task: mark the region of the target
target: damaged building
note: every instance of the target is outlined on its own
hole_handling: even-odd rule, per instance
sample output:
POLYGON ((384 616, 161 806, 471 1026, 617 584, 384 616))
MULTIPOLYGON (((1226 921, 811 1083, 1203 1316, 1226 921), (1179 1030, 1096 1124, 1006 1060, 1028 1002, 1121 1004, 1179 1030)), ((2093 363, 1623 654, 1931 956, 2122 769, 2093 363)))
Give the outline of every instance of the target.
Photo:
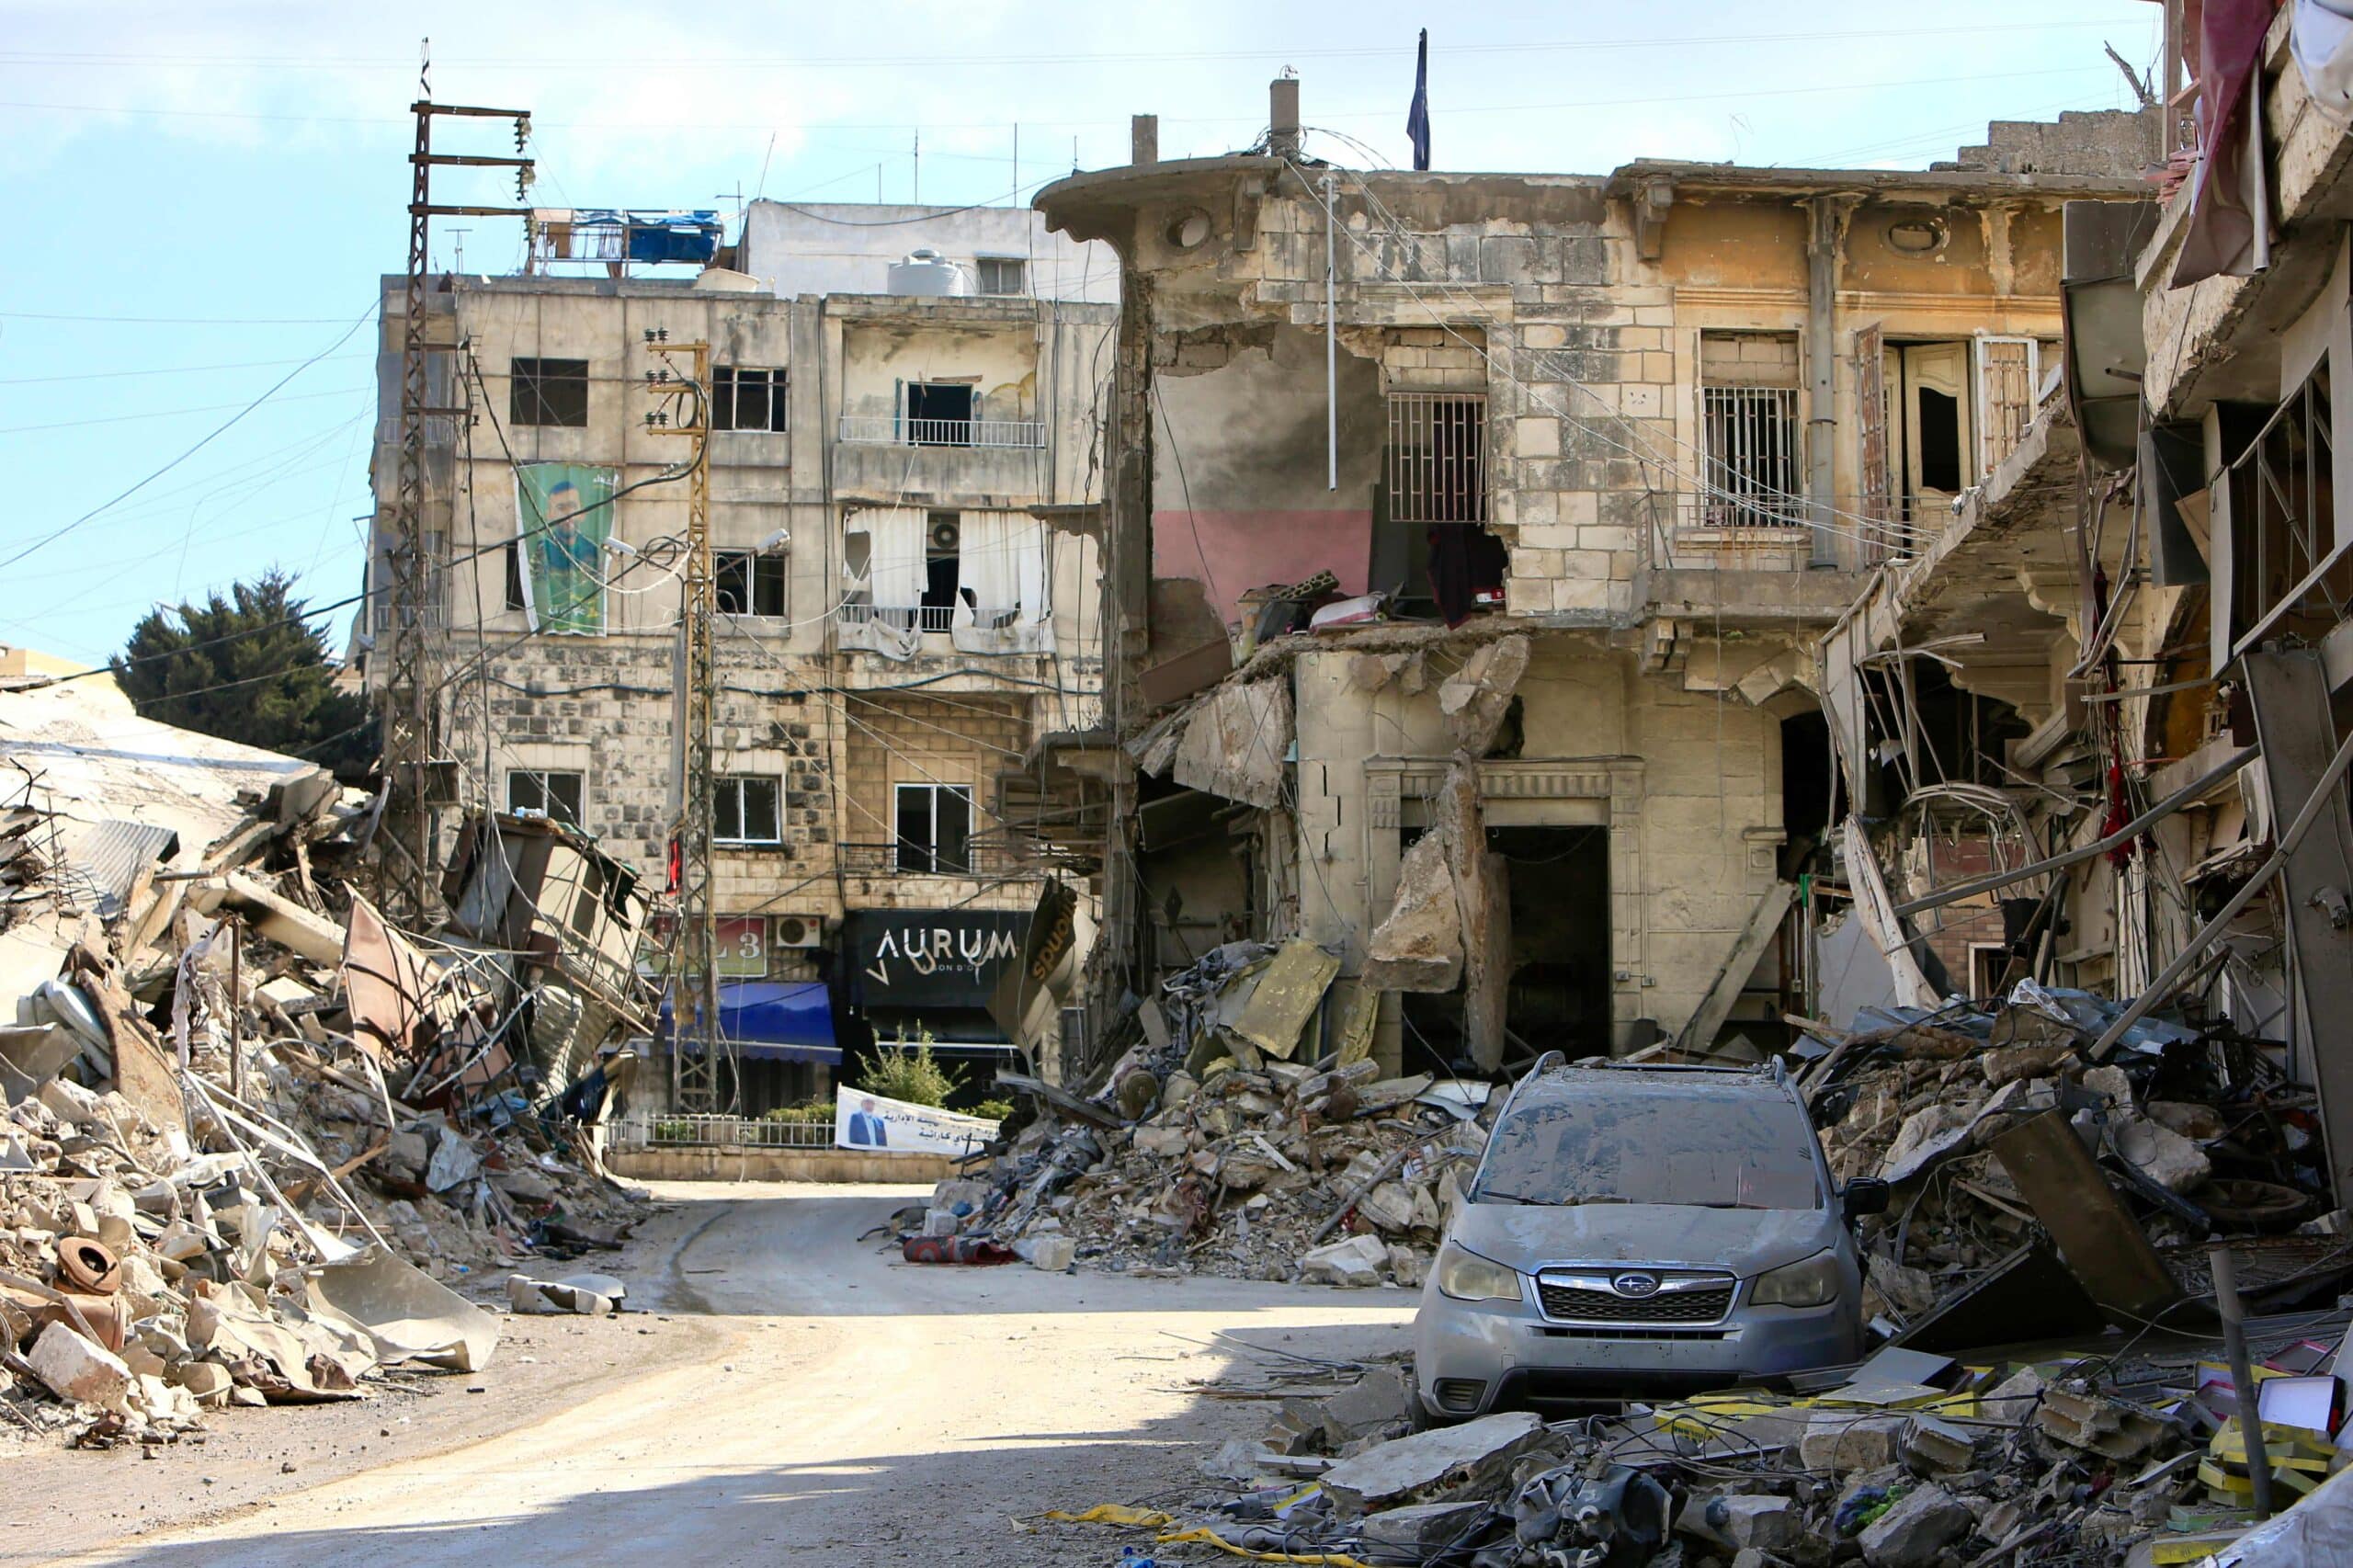
POLYGON ((2291 1084, 2317 1094, 2337 1201, 2352 1194, 2353 1090, 2330 1024, 2353 1001, 2346 891, 2353 882, 2344 778, 2353 700, 2353 521, 2336 515, 2336 473, 2353 449, 2330 390, 2353 373, 2346 235, 2348 140, 2330 38, 2296 8, 2209 6, 2204 24, 2174 30, 2171 79, 2197 84, 2197 115, 2169 127, 2167 176, 2153 201, 2064 211, 2065 377, 2041 385, 2022 438, 1913 551, 1874 581, 1823 644, 1827 701, 1847 801, 1847 862, 1886 887, 1846 951, 1864 953, 1824 1008, 1881 1002, 1933 1006, 1949 994, 1990 997, 2024 980, 2080 987, 2186 1014, 2262 1047, 2291 1084))
MULTIPOLYGON (((696 344, 707 345, 708 501, 716 583, 713 827, 722 1027, 740 1059, 731 1096, 748 1113, 827 1093, 844 1048, 919 1033, 992 1065, 1021 1052, 1051 1074, 1061 1013, 1049 1005, 1017 1038, 986 1011, 1051 869, 1020 821, 999 807, 995 781, 1043 733, 1091 729, 1099 710, 1094 504, 1104 465, 1099 409, 1119 274, 1106 249, 1056 239, 1029 211, 751 202, 732 245, 714 215, 536 210, 522 272, 440 278, 426 293, 430 405, 425 525, 437 577, 438 778, 446 826, 485 812, 527 813, 588 833, 660 904, 647 963, 661 968, 680 798, 677 670, 691 448, 672 402, 696 344)), ((404 289, 386 279, 379 538, 391 538, 404 289)), ((388 631, 382 601, 362 646, 388 631)))
POLYGON ((1223 943, 1302 937, 1339 959, 1339 986, 1379 994, 1374 1053, 1385 1068, 1522 1064, 1542 1048, 1624 1054, 1663 1042, 1780 1048, 1814 990, 1809 927, 1837 823, 1820 644, 1877 572, 1934 535, 1989 479, 2013 466, 2062 356, 2062 207, 2136 200, 2156 138, 2150 116, 2071 115, 2061 128, 2004 127, 1958 164, 1924 172, 1783 169, 1642 161, 1604 176, 1503 176, 1345 170, 1302 157, 1298 82, 1274 83, 1269 137, 1246 154, 1160 162, 1152 119, 1139 117, 1132 165, 1057 181, 1036 199, 1054 231, 1116 248, 1121 271, 1105 543, 1105 723, 1034 748, 1025 788, 1054 802, 1047 834, 1103 869, 1095 1003, 1108 1017, 1223 943))

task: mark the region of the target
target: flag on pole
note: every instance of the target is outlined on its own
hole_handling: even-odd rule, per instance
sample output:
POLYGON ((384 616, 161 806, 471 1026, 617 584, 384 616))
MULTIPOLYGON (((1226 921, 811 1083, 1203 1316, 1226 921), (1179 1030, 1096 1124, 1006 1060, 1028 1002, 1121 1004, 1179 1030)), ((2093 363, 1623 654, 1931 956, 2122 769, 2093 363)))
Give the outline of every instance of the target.
POLYGON ((1429 170, 1431 154, 1427 79, 1427 33, 1425 28, 1420 30, 1417 56, 1415 85, 1406 125, 1413 147, 1413 167, 1418 171, 1429 170))

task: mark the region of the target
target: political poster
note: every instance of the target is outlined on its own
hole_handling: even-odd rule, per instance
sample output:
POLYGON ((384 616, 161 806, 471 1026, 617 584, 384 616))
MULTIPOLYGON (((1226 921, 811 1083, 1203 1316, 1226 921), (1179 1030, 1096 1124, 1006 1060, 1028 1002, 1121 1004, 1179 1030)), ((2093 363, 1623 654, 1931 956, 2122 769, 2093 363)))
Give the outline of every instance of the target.
POLYGON ((959 1155, 972 1152, 995 1136, 999 1122, 868 1094, 846 1085, 837 1091, 835 1143, 843 1148, 870 1151, 905 1151, 959 1155))
POLYGON ((608 571, 603 551, 610 535, 617 472, 613 469, 563 462, 535 462, 517 467, 517 556, 527 614, 534 631, 551 633, 600 634, 605 631, 605 579, 608 571))

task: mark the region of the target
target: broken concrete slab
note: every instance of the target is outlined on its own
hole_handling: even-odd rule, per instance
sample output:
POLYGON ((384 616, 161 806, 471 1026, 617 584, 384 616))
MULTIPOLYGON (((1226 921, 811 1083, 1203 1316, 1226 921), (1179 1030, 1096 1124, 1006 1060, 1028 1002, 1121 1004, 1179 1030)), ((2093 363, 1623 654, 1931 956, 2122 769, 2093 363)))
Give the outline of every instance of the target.
POLYGON ((1807 1469, 1843 1473, 1853 1471, 1881 1468, 1895 1462, 1900 1437, 1907 1420, 1902 1415, 1857 1415, 1845 1412, 1817 1411, 1799 1442, 1801 1462, 1807 1469))
POLYGON ((1991 1147, 2006 1173, 2051 1234, 2069 1269, 2100 1305, 2133 1324, 2143 1323, 2177 1299, 2180 1287, 2131 1214, 2118 1199, 2063 1114, 2055 1109, 2038 1115, 1992 1140, 1991 1147))
POLYGON ((1437 993, 1451 991, 1460 981, 1464 959, 1461 925, 1444 835, 1434 831, 1415 840, 1403 857, 1396 895, 1390 913, 1369 937, 1362 981, 1367 989, 1437 993))
POLYGON ((1446 1492, 1483 1484, 1507 1471, 1512 1461, 1543 1439, 1544 1425, 1537 1415, 1522 1412, 1487 1415, 1457 1426, 1435 1428, 1387 1443, 1335 1465, 1323 1475, 1324 1488, 1344 1517, 1421 1501, 1434 1500, 1446 1492))
POLYGON ((1796 1544, 1802 1531, 1802 1517, 1787 1498, 1782 1496, 1693 1492, 1677 1520, 1676 1529, 1728 1549, 1779 1551, 1796 1544))
POLYGON ((1964 1538, 1974 1525, 1974 1516, 1965 1504, 1940 1486, 1927 1485, 1904 1495, 1875 1522, 1864 1530, 1859 1540, 1866 1561, 1875 1568, 1927 1568, 1945 1548, 1964 1538))
POLYGON ((1409 1418, 1409 1410, 1404 1379, 1397 1371, 1382 1367, 1368 1371, 1358 1382, 1324 1399, 1317 1415, 1327 1443, 1336 1451, 1348 1443, 1381 1433, 1409 1418))
POLYGON ((1301 1257, 1302 1278, 1311 1281, 1357 1288, 1378 1286, 1388 1257, 1388 1248, 1376 1234, 1358 1234, 1310 1250, 1301 1257))
POLYGON ((1229 680, 1194 707, 1169 766, 1176 783, 1225 799, 1271 810, 1282 805, 1282 785, 1294 733, 1290 683, 1284 678, 1251 682, 1229 680))
POLYGON ((1458 755, 1475 759, 1484 756, 1494 744, 1508 715, 1512 699, 1531 661, 1532 639, 1513 634, 1478 647, 1438 686, 1438 704, 1458 755))
POLYGON ((1360 1553, 1370 1559, 1415 1564, 1424 1563, 1434 1551, 1451 1545, 1462 1538, 1475 1518, 1486 1512, 1488 1505, 1475 1501, 1411 1505, 1368 1515, 1359 1523, 1355 1532, 1366 1550, 1360 1553))
POLYGON ((563 1281, 536 1279, 521 1274, 509 1275, 506 1285, 510 1309, 517 1313, 544 1314, 565 1312, 596 1316, 608 1315, 617 1309, 614 1298, 585 1285, 563 1281))
POLYGON ((42 1330, 25 1359, 28 1366, 56 1396, 71 1403, 112 1408, 120 1407, 129 1391, 132 1373, 120 1358, 62 1322, 51 1321, 42 1330))

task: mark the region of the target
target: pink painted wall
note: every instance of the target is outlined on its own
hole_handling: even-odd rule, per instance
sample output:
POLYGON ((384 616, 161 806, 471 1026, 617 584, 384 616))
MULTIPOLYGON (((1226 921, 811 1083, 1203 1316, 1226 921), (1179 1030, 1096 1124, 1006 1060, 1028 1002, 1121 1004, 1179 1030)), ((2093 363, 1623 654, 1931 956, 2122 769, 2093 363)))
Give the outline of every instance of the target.
POLYGON ((1238 619, 1238 599, 1250 588, 1298 582, 1327 568, 1336 575, 1344 596, 1367 592, 1371 551, 1371 510, 1260 508, 1237 510, 1154 511, 1153 575, 1202 580, 1211 605, 1228 624, 1238 619))

